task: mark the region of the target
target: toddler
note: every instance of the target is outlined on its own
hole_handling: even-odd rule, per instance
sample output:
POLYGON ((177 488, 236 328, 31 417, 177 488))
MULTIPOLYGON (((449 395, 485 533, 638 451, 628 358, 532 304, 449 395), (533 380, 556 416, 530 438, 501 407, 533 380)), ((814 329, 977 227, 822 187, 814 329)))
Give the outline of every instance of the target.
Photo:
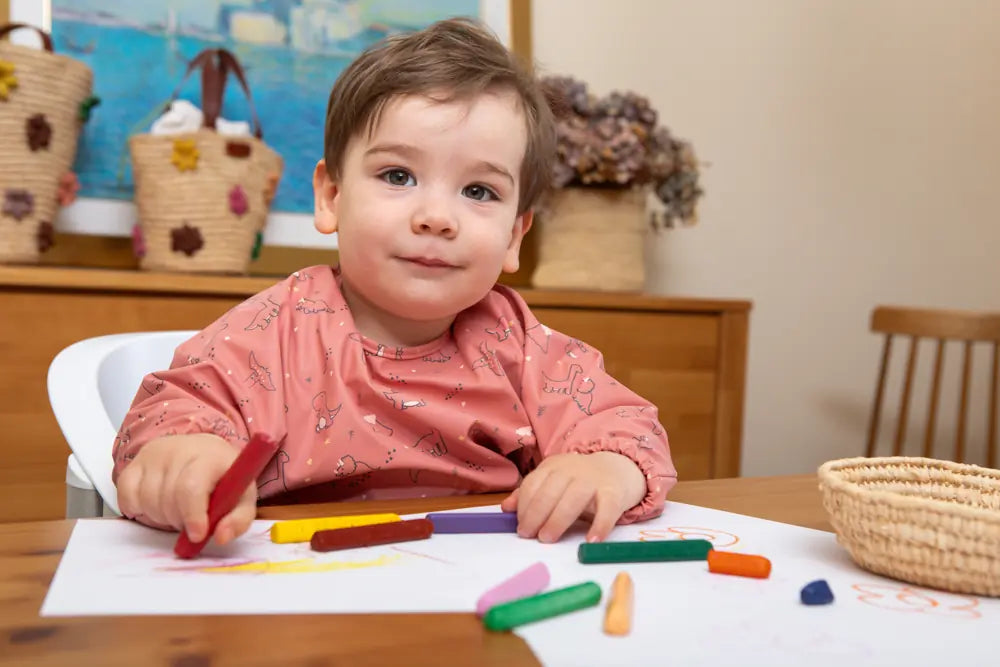
POLYGON ((496 282, 501 272, 516 272, 520 245, 532 222, 532 211, 549 181, 555 150, 553 114, 535 76, 482 27, 470 20, 451 19, 414 33, 389 38, 362 54, 344 70, 332 89, 326 115, 324 153, 314 172, 315 226, 323 234, 338 233, 339 265, 308 267, 242 303, 176 349, 170 368, 145 377, 113 445, 114 477, 123 514, 153 527, 186 531, 194 542, 206 535, 208 495, 252 434, 263 433, 278 445, 269 466, 215 530, 214 541, 224 545, 250 528, 258 501, 305 502, 511 491, 500 508, 517 513, 520 536, 554 542, 579 518, 589 521, 587 540, 603 540, 615 525, 658 516, 676 476, 656 407, 607 375, 600 352, 537 321, 517 292, 496 282))

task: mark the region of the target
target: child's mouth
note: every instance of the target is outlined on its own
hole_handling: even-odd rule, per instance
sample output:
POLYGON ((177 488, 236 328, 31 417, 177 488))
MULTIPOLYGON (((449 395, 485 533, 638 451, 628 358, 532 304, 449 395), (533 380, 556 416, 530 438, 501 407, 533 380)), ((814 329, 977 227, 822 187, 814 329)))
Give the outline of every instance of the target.
POLYGON ((454 265, 444 260, 438 258, 418 256, 419 257, 402 257, 403 260, 421 266, 432 268, 456 268, 454 265))

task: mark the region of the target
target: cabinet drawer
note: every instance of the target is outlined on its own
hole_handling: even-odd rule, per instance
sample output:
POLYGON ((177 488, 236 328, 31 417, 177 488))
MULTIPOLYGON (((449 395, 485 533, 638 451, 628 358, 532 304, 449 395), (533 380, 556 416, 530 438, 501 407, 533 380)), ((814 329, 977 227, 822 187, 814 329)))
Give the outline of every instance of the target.
POLYGON ((542 324, 578 339, 600 350, 604 356, 606 370, 619 381, 658 407, 660 420, 666 428, 674 461, 681 479, 704 479, 712 476, 719 334, 718 316, 712 315, 548 308, 532 308, 542 324))

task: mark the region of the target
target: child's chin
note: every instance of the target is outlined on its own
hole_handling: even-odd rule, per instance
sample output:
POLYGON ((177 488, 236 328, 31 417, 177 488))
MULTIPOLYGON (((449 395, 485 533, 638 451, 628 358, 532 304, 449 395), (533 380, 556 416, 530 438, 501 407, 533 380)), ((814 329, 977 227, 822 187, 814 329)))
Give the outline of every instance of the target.
POLYGON ((435 320, 452 317, 479 301, 486 294, 473 294, 469 289, 463 289, 460 294, 456 289, 445 289, 441 287, 423 288, 411 283, 408 287, 403 298, 399 300, 399 310, 398 315, 417 320, 435 320))

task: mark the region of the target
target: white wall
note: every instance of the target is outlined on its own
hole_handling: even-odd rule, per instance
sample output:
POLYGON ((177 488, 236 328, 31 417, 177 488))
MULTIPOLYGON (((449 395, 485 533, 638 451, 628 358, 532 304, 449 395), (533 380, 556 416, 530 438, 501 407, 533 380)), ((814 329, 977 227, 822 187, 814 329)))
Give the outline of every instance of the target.
MULTIPOLYGON (((868 314, 875 303, 1000 309, 1000 189, 993 184, 1000 178, 1000 4, 987 0, 698 0, 575 0, 571 10, 563 0, 532 0, 535 60, 551 73, 575 74, 598 92, 628 88, 648 95, 670 129, 691 141, 706 166, 699 225, 670 232, 655 241, 649 288, 660 293, 753 299, 743 457, 743 475, 807 472, 828 458, 861 454, 881 341, 868 331, 868 314)), ((972 412, 977 437, 983 432, 984 410, 972 412)), ((920 385, 913 410, 922 409, 926 398, 920 385)), ((941 410, 955 412, 950 394, 941 410)))

